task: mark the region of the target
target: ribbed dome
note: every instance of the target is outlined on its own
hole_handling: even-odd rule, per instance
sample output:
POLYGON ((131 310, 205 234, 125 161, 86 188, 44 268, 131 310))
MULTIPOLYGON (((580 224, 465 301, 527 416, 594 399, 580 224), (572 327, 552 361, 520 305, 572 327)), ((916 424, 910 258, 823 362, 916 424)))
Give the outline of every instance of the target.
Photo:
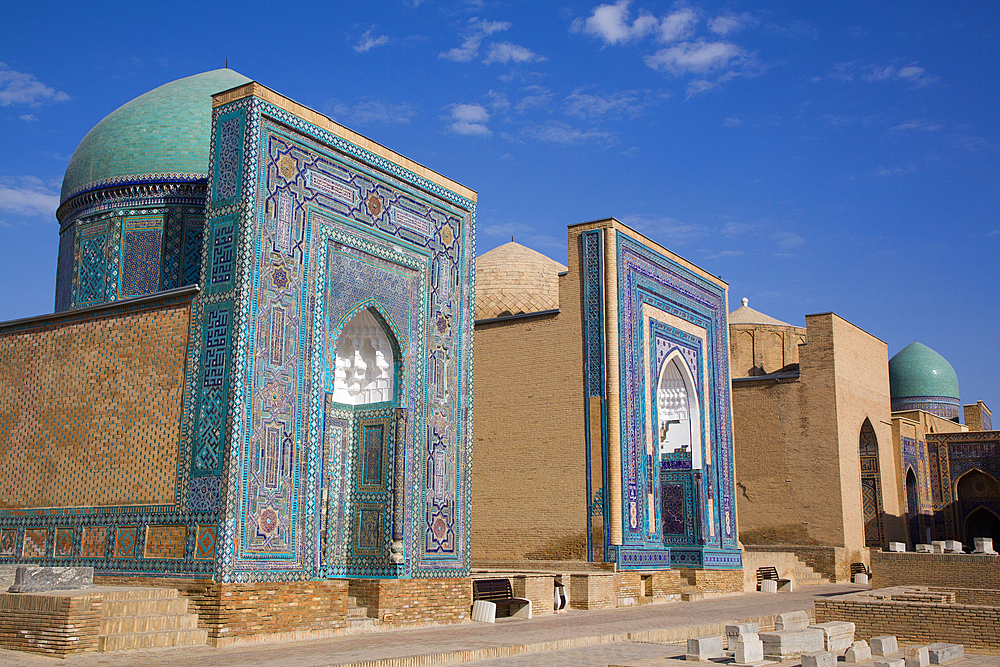
POLYGON ((567 270, 565 266, 531 249, 512 241, 477 257, 476 275, 475 319, 487 319, 502 316, 545 311, 559 308, 558 274, 567 270))
POLYGON ((957 374, 947 360, 929 347, 918 342, 913 342, 895 355, 889 361, 890 393, 892 399, 916 397, 945 397, 959 399, 959 390, 957 374))
POLYGON ((246 83, 251 80, 231 69, 219 69, 173 81, 144 94, 120 107, 102 120, 84 137, 71 158, 62 186, 61 203, 81 192, 95 187, 130 182, 173 180, 191 180, 207 177, 211 126, 211 95, 246 83))

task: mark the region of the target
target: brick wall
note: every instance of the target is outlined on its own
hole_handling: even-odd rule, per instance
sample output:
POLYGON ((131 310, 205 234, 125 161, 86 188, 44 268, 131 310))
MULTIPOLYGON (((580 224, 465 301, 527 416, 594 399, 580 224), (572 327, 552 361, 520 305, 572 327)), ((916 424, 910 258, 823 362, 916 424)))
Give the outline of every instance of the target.
POLYGON ((23 322, 0 326, 0 508, 17 508, 159 504, 174 502, 182 395, 191 303, 157 307, 154 302, 148 309, 116 313, 113 307, 100 309, 73 321, 73 314, 35 318, 27 328, 23 322))
POLYGON ((0 648, 46 654, 59 657, 78 652, 96 651, 102 612, 103 598, 99 593, 59 597, 48 595, 16 594, 0 593, 0 648))
POLYGON ((916 643, 945 642, 963 644, 968 652, 1000 655, 1000 646, 996 642, 996 628, 1000 627, 1000 607, 957 604, 941 604, 897 601, 889 599, 876 599, 863 595, 849 595, 831 599, 815 598, 816 622, 841 621, 855 622, 856 627, 855 638, 867 640, 874 636, 894 635, 903 641, 916 643))
POLYGON ((967 586, 974 583, 977 587, 992 590, 1000 590, 1000 556, 957 554, 927 554, 917 553, 873 552, 871 556, 872 584, 881 588, 904 585, 942 586, 947 587, 956 585, 967 586))
POLYGON ((725 570, 691 569, 683 568, 679 570, 681 576, 690 584, 696 586, 699 592, 706 593, 732 593, 743 592, 743 570, 725 570))
POLYGON ((167 525, 165 526, 148 526, 146 530, 146 537, 144 551, 144 558, 180 559, 184 557, 185 547, 187 536, 187 525, 167 525))
POLYGON ((368 616, 397 625, 436 623, 454 623, 471 619, 472 598, 471 580, 467 578, 403 579, 397 580, 351 579, 349 587, 349 595, 356 597, 359 605, 367 608, 368 616))

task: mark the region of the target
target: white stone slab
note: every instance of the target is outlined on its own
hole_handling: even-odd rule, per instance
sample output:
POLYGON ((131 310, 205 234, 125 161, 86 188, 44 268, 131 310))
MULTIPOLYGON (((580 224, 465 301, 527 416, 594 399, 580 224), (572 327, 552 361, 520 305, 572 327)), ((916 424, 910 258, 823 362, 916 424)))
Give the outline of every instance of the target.
POLYGON ((903 658, 886 658, 874 661, 874 667, 905 667, 905 663, 903 658))
POLYGON ((915 547, 916 552, 921 553, 932 553, 933 549, 932 545, 928 544, 916 544, 915 547))
POLYGON ((745 622, 743 623, 729 624, 725 626, 725 629, 727 637, 734 637, 742 635, 752 634, 756 635, 759 631, 759 624, 754 622, 745 622))
POLYGON ((895 636, 878 636, 870 639, 869 642, 872 655, 877 657, 895 654, 899 651, 897 639, 895 636))
POLYGON ((788 630, 804 630, 809 627, 809 619, 806 611, 796 611, 777 614, 775 622, 775 631, 788 630))
POLYGON ((931 544, 933 553, 943 553, 945 549, 945 541, 932 541, 931 544))
MULTIPOLYGON (((755 663, 763 660, 763 642, 754 635, 754 639, 747 639, 735 642, 734 654, 735 662, 742 664, 755 663)), ((749 638, 750 634, 742 636, 749 638)))
POLYGON ((928 650, 928 646, 912 646, 906 648, 904 654, 905 667, 927 667, 930 663, 928 650))
POLYGON ((837 662, 837 657, 834 653, 823 651, 802 654, 801 659, 801 667, 835 667, 837 662))
POLYGON ((975 553, 990 554, 995 554, 992 538, 985 538, 979 537, 974 539, 975 549, 975 553))
POLYGON ((861 585, 869 585, 869 578, 868 574, 864 573, 856 573, 854 576, 854 584, 861 585))
POLYGON ((845 663, 858 663, 870 661, 872 658, 872 652, 867 642, 862 640, 854 642, 847 650, 845 654, 845 663))
POLYGON ((827 651, 839 652, 847 649, 852 646, 854 640, 855 626, 854 622, 846 622, 832 621, 832 622, 810 625, 809 629, 821 629, 824 633, 824 649, 827 651))
POLYGON ((964 657, 964 646, 960 644, 953 644, 941 642, 937 642, 927 646, 930 664, 943 664, 964 657))
POLYGON ((761 582, 761 593, 777 593, 777 581, 770 579, 766 579, 761 582))
POLYGON ((722 635, 713 635, 687 639, 687 660, 699 660, 703 661, 724 656, 723 639, 722 635))
POLYGON ((759 635, 763 643, 765 659, 781 661, 809 652, 822 651, 824 647, 824 633, 820 630, 806 629, 804 630, 785 630, 763 633, 759 635))
POLYGON ((899 542, 889 542, 888 547, 890 552, 906 552, 906 547, 905 543, 899 542))
POLYGON ((27 565, 18 565, 15 571, 15 578, 12 586, 7 591, 11 593, 41 592, 55 590, 73 590, 93 588, 93 567, 50 567, 27 565))
POLYGON ((954 553, 963 553, 963 547, 962 543, 954 540, 946 540, 944 548, 945 552, 954 553))

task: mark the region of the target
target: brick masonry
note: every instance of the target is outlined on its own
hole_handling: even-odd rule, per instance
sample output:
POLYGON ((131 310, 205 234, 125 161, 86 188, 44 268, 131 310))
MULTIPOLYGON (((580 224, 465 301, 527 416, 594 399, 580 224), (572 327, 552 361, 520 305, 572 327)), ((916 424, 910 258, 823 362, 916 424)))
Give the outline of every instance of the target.
MULTIPOLYGON (((917 643, 946 642, 963 644, 968 652, 1000 655, 1000 646, 996 642, 996 630, 1000 625, 1000 607, 996 606, 905 601, 893 599, 894 594, 904 594, 906 589, 892 588, 828 598, 816 598, 814 602, 817 622, 840 621, 854 622, 856 626, 855 638, 867 640, 874 636, 895 635, 902 641, 917 643)), ((956 599, 972 599, 969 595, 961 598, 956 599)), ((953 589, 935 589, 947 592, 953 589)))
POLYGON ((31 329, 0 329, 0 509, 173 503, 175 497, 181 404, 191 305, 184 304, 76 320, 43 321, 31 329))
POLYGON ((469 620, 471 616, 472 593, 470 578, 449 578, 445 579, 351 579, 349 586, 349 594, 357 598, 358 605, 367 607, 368 616, 393 625, 440 623, 454 623, 469 620))
POLYGON ((880 588, 908 585, 937 586, 967 586, 973 583, 983 589, 1000 590, 1000 556, 961 554, 937 554, 882 552, 872 552, 871 556, 872 584, 880 588))
POLYGON ((0 593, 0 648, 38 653, 59 657, 64 657, 70 653, 96 651, 102 611, 103 598, 99 593, 61 596, 0 593))
POLYGON ((184 557, 188 528, 183 525, 168 525, 164 526, 147 526, 144 558, 180 559, 184 557))

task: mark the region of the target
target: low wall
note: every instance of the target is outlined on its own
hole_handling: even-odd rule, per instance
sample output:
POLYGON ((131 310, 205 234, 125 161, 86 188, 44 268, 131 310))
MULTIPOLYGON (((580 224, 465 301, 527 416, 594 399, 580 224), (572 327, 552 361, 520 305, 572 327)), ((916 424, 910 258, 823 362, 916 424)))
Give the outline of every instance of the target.
MULTIPOLYGON (((855 638, 867 640, 875 636, 892 635, 903 641, 917 643, 946 642, 963 644, 968 652, 995 655, 1000 655, 1000 646, 997 642, 996 630, 1000 625, 1000 607, 993 605, 921 602, 894 600, 892 596, 927 589, 923 587, 895 587, 814 600, 816 622, 843 621, 854 622, 856 627, 855 638)), ((956 591, 956 600, 994 600, 993 595, 980 597, 968 592, 960 594, 954 589, 941 587, 933 589, 945 592, 956 591)))
POLYGON ((349 583, 349 595, 356 597, 359 605, 367 608, 368 616, 395 625, 456 623, 470 620, 472 600, 471 580, 467 578, 443 578, 439 579, 352 579, 349 583))
POLYGON ((983 589, 1000 590, 1000 556, 965 554, 933 554, 910 552, 873 552, 871 558, 872 584, 881 588, 909 585, 922 586, 967 586, 971 584, 983 589))
POLYGON ((71 653, 96 651, 102 613, 103 597, 100 593, 57 596, 0 593, 0 648, 64 657, 71 653))
POLYGON ((790 552, 765 552, 743 551, 743 592, 755 592, 757 588, 756 571, 762 567, 773 567, 777 570, 779 579, 788 579, 794 581, 795 577, 796 565, 799 561, 795 554, 790 552))
POLYGON ((751 553, 792 553, 814 570, 836 583, 846 583, 851 581, 851 575, 850 568, 852 563, 861 562, 869 568, 871 561, 869 550, 849 550, 844 547, 812 545, 760 545, 744 544, 744 559, 751 553))

